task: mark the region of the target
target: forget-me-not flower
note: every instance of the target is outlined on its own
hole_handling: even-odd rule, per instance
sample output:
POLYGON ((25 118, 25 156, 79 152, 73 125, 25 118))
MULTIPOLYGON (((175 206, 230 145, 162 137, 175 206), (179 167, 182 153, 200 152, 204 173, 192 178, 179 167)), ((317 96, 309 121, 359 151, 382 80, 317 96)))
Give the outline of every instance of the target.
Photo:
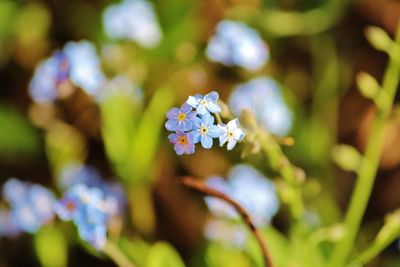
POLYGON ((223 146, 227 141, 228 143, 227 148, 228 150, 232 150, 234 148, 238 141, 242 141, 245 136, 245 135, 244 131, 240 128, 239 127, 239 121, 237 118, 232 120, 225 125, 226 124, 219 124, 218 126, 220 129, 220 137, 219 135, 220 146, 223 146))
MULTIPOLYGON (((228 175, 228 180, 226 180, 221 177, 213 177, 205 183, 209 186, 225 193, 237 201, 247 210, 248 210, 257 226, 262 226, 268 224, 273 216, 277 213, 279 206, 279 201, 273 183, 251 166, 244 164, 238 164, 231 169, 228 175)), ((221 200, 211 197, 205 197, 206 203, 212 213, 218 216, 225 216, 231 218, 237 218, 238 216, 237 212, 221 200)))
POLYGON ((43 186, 39 185, 22 182, 14 178, 13 178, 4 183, 3 192, 4 197, 9 203, 11 208, 10 212, 10 216, 12 216, 12 220, 16 223, 18 229, 30 233, 34 233, 44 224, 48 222, 53 218, 54 214, 53 206, 55 202, 54 195, 43 186))
POLYGON ((151 48, 157 45, 160 41, 162 37, 161 29, 157 21, 157 18, 152 3, 148 1, 140 0, 125 0, 120 3, 108 5, 103 14, 103 21, 105 32, 109 37, 117 39, 126 39, 135 41, 142 46, 151 48))
POLYGON ((66 191, 63 197, 56 206, 56 211, 59 217, 63 220, 72 220, 78 228, 78 232, 81 238, 94 246, 95 248, 100 249, 105 245, 107 232, 107 224, 113 212, 108 209, 109 206, 103 193, 99 188, 93 187, 89 187, 83 184, 76 184, 66 191))
POLYGON ((281 136, 287 135, 292 125, 292 113, 286 104, 281 94, 278 84, 273 80, 266 77, 258 77, 246 83, 241 84, 235 87, 229 99, 229 105, 232 111, 236 116, 240 116, 241 112, 246 109, 253 112, 258 122, 272 133, 281 136))
POLYGON ((186 102, 188 104, 194 108, 196 109, 196 111, 199 115, 203 115, 209 112, 215 113, 219 113, 221 112, 221 108, 218 104, 218 100, 219 96, 217 92, 213 91, 204 96, 200 94, 196 94, 195 96, 189 96, 186 102))
POLYGON ((173 145, 174 143, 174 149, 177 154, 178 155, 189 154, 193 154, 195 151, 195 146, 194 144, 192 135, 189 133, 181 132, 177 132, 173 133, 168 136, 169 140, 173 145))
POLYGON ((197 117, 196 116, 193 120, 194 128, 191 132, 192 137, 195 144, 199 142, 201 142, 201 144, 204 148, 208 149, 212 147, 213 143, 213 138, 215 138, 219 137, 220 133, 218 126, 214 125, 214 117, 208 113, 205 113, 201 118, 197 117))
POLYGON ((192 130, 193 126, 192 125, 192 121, 196 115, 196 112, 192 111, 192 107, 189 104, 185 103, 178 109, 179 108, 173 108, 168 111, 166 115, 168 119, 166 123, 165 122, 165 127, 170 131, 182 131, 180 132, 188 131, 192 130))
POLYGON ((269 54, 268 47, 255 30, 242 23, 228 20, 222 20, 217 26, 215 35, 210 40, 207 47, 206 54, 210 60, 221 63, 228 66, 239 66, 249 70, 256 70, 265 65, 269 58, 269 54))

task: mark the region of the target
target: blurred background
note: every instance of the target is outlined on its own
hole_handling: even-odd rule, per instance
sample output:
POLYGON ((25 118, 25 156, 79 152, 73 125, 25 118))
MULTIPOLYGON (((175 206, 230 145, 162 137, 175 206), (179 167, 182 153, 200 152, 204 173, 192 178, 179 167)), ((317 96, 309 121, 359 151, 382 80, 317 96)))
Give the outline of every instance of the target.
MULTIPOLYGON (((165 113, 169 108, 180 105, 190 95, 217 91, 224 102, 234 106, 234 94, 243 86, 256 86, 257 79, 267 79, 257 86, 277 87, 286 106, 271 118, 266 118, 266 127, 278 136, 294 137, 295 145, 283 147, 290 159, 307 173, 304 194, 311 221, 321 225, 328 225, 338 220, 346 207, 354 184, 354 174, 336 167, 331 152, 337 143, 348 144, 363 152, 375 110, 372 101, 365 98, 357 90, 356 75, 363 70, 381 81, 388 57, 370 46, 364 35, 365 26, 378 25, 393 36, 400 16, 400 2, 396 0, 308 0, 174 0, 152 1, 135 11, 128 1, 90 0, 0 0, 0 185, 12 176, 52 188, 56 195, 62 195, 58 185, 67 165, 71 163, 92 166, 105 180, 122 183, 129 203, 125 209, 123 233, 128 237, 139 238, 144 252, 149 243, 161 240, 171 243, 189 266, 207 266, 211 253, 203 230, 210 216, 202 199, 196 194, 180 186, 176 178, 185 174, 204 179, 211 175, 226 176, 232 166, 242 161, 250 163, 272 180, 277 175, 269 169, 264 157, 257 153, 241 157, 240 148, 228 152, 216 146, 211 150, 198 148, 194 155, 178 157, 168 142, 168 132, 164 129, 165 113), (219 23, 224 20, 241 22, 252 28, 263 42, 261 54, 256 54, 253 61, 245 62, 219 57, 225 49, 213 51, 211 43, 222 36, 224 29, 219 23), (57 77, 56 93, 50 88, 55 79, 51 67, 40 72, 38 66, 61 50, 69 58, 70 78, 57 77), (112 89, 113 80, 129 94, 114 102, 96 90, 95 83, 112 89), (74 50, 73 44, 85 44, 89 55, 74 50), (74 68, 81 68, 81 76, 74 77, 74 68), (132 150, 127 155, 126 148, 131 146, 132 150), (132 130, 136 135, 125 135, 132 130), (128 19, 123 23, 116 18, 128 19)), ((363 234, 359 241, 361 246, 369 242, 381 225, 385 214, 400 206, 400 113, 396 106, 385 129, 385 143, 376 182, 363 224, 363 234)), ((11 237, 0 237, 0 266, 41 266, 31 235, 22 234, 11 237)), ((112 262, 73 242, 66 251, 68 266, 115 266, 112 262)), ((399 250, 395 242, 369 266, 400 266, 399 250)), ((283 205, 271 222, 284 234, 287 229, 288 211, 283 205)), ((233 257, 236 262, 210 266, 253 266, 229 251, 223 251, 221 258, 233 257)), ((230 33, 237 38, 247 31, 230 33)), ((7 202, 0 202, 2 208, 7 207, 7 202)))

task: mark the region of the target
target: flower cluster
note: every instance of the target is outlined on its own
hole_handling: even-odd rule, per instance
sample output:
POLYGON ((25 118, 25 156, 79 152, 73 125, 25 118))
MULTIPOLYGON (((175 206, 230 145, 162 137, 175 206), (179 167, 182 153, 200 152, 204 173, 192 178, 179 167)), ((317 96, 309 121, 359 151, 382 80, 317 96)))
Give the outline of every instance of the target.
POLYGON ((238 66, 252 71, 260 69, 269 60, 269 53, 268 48, 257 32, 253 29, 242 23, 227 20, 223 20, 217 26, 216 33, 210 40, 207 47, 206 54, 210 60, 221 63, 228 66, 238 66))
POLYGON ((100 189, 95 187, 89 187, 83 184, 75 184, 65 192, 63 197, 55 206, 55 210, 60 218, 67 221, 72 220, 78 228, 79 235, 84 240, 88 242, 98 249, 103 247, 107 238, 107 224, 109 219, 112 214, 114 203, 109 202, 100 189))
POLYGON ((55 202, 54 195, 44 187, 40 185, 27 183, 20 181, 16 178, 12 178, 5 183, 3 187, 3 194, 4 198, 10 205, 10 210, 2 210, 0 213, 0 234, 5 235, 15 235, 22 231, 23 232, 34 233, 44 224, 50 221, 54 216, 53 206, 55 202))
MULTIPOLYGON (((245 164, 238 164, 230 170, 227 180, 218 176, 213 176, 207 179, 207 185, 228 195, 238 202, 247 210, 248 210, 257 226, 263 226, 269 223, 272 217, 277 213, 279 206, 278 198, 273 183, 271 182, 257 170, 250 166, 245 164)), ((205 200, 208 207, 213 214, 217 216, 221 216, 231 218, 237 218, 238 214, 234 208, 221 200, 211 197, 206 197, 205 200)))
POLYGON ((266 128, 270 132, 279 136, 283 136, 288 133, 292 125, 292 113, 285 102, 281 94, 279 86, 273 79, 261 76, 253 79, 246 83, 240 84, 235 87, 229 99, 228 103, 234 115, 240 116, 241 112, 246 109, 253 112, 259 124, 266 128))
POLYGON ((49 58, 41 62, 36 69, 29 86, 29 92, 32 98, 36 102, 52 102, 59 98, 62 94, 62 90, 66 88, 61 85, 68 81, 76 86, 81 88, 90 95, 96 95, 101 86, 106 79, 100 67, 100 61, 96 53, 96 49, 94 45, 88 41, 83 40, 79 42, 68 42, 62 50, 56 52, 49 58))
POLYGON ((228 141, 228 150, 233 149, 238 141, 240 141, 244 138, 245 134, 239 126, 239 122, 237 118, 225 124, 222 123, 214 124, 215 120, 213 114, 217 114, 221 112, 221 108, 218 103, 219 96, 217 92, 211 92, 206 95, 197 94, 194 96, 189 96, 186 102, 179 108, 173 108, 168 111, 166 115, 168 120, 165 124, 166 129, 175 132, 169 135, 169 140, 174 146, 174 150, 178 155, 187 154, 193 154, 195 151, 195 144, 200 143, 204 149, 210 149, 213 145, 213 138, 219 138, 220 146, 222 146, 228 141))
POLYGON ((162 33, 156 17, 152 3, 144 0, 125 0, 120 3, 111 5, 107 7, 103 14, 103 21, 105 32, 109 37, 117 39, 126 39, 134 41, 144 47, 154 47, 161 41, 162 33))

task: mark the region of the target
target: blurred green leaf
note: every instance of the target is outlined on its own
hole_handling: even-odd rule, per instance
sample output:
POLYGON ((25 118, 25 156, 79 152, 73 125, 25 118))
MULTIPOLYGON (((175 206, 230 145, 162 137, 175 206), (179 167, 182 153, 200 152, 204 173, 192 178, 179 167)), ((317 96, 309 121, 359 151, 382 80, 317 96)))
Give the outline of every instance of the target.
POLYGON ((205 255, 207 266, 212 267, 227 267, 225 266, 234 267, 251 267, 252 265, 250 258, 238 248, 231 247, 215 242, 210 242, 206 250, 206 254, 205 255))
POLYGON ((148 257, 150 249, 150 245, 144 241, 138 238, 130 239, 122 238, 119 242, 119 244, 124 253, 137 264, 140 266, 145 266, 148 259, 148 257))
POLYGON ((40 150, 40 138, 38 133, 25 117, 18 111, 6 105, 0 105, 0 124, 1 128, 0 133, 0 156, 2 159, 15 160, 36 155, 40 150))
POLYGON ((8 34, 11 32, 12 28, 11 26, 13 25, 15 16, 14 16, 17 10, 17 8, 16 1, 2 0, 0 0, 0 38, 4 38, 5 36, 4 35, 8 34))
POLYGON ((180 256, 172 246, 167 243, 163 242, 159 242, 154 245, 151 248, 149 252, 148 259, 146 266, 147 267, 185 267, 185 265, 182 260, 180 256))
POLYGON ((37 232, 34 238, 34 243, 37 256, 40 262, 43 267, 62 267, 67 266, 67 257, 68 249, 66 240, 62 231, 55 227, 51 226, 46 226, 48 227, 44 227, 37 232))
POLYGON ((132 138, 132 145, 128 160, 131 161, 128 165, 131 169, 130 174, 132 178, 134 177, 138 180, 143 179, 150 171, 154 169, 150 167, 154 162, 154 157, 156 153, 159 142, 160 134, 163 128, 165 119, 165 112, 172 106, 174 99, 174 94, 170 87, 164 87, 157 90, 154 94, 147 108, 144 113, 140 122, 136 133, 132 138))

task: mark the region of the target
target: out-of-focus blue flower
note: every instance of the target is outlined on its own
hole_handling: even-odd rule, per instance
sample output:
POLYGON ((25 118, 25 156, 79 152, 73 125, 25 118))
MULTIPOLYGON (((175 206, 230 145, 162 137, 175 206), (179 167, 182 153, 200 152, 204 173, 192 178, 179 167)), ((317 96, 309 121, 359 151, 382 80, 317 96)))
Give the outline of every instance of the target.
POLYGON ((126 39, 134 41, 144 47, 154 47, 159 43, 162 37, 162 33, 156 17, 152 3, 142 0, 125 0, 121 2, 122 3, 109 5, 105 10, 103 14, 103 22, 106 34, 111 38, 120 39, 126 39))
POLYGON ((196 109, 196 111, 199 115, 203 115, 209 112, 216 113, 217 113, 221 112, 221 108, 218 104, 218 100, 219 96, 217 92, 213 91, 204 96, 200 94, 196 94, 195 96, 189 96, 186 102, 188 104, 194 108, 196 109))
POLYGON ((11 209, 10 214, 13 221, 17 224, 17 228, 29 233, 35 233, 40 227, 40 226, 49 221, 53 218, 54 214, 53 206, 55 202, 54 195, 48 190, 42 186, 34 184, 25 183, 13 178, 6 182, 3 188, 3 193, 4 197, 10 204, 11 209))
POLYGON ((105 82, 105 77, 101 70, 100 66, 100 62, 98 57, 96 53, 96 48, 91 42, 84 40, 77 42, 68 42, 64 47, 63 52, 67 57, 70 63, 71 68, 70 71, 70 78, 73 83, 77 86, 82 88, 87 93, 92 96, 96 96, 100 89, 103 82, 105 82))
MULTIPOLYGON (((100 189, 106 199, 108 212, 109 211, 111 215, 122 214, 124 209, 126 205, 126 198, 124 192, 122 188, 118 183, 112 182, 104 181, 99 171, 95 168, 87 165, 79 164, 70 164, 65 167, 61 172, 59 179, 58 179, 60 188, 65 190, 77 184, 83 184, 89 187, 95 187, 100 189)), ((74 197, 72 196, 70 197, 66 197, 65 201, 72 199, 73 201, 74 197)))
POLYGON ((227 148, 228 150, 232 150, 234 148, 238 141, 242 141, 245 136, 245 135, 244 131, 240 128, 239 127, 239 120, 237 119, 233 119, 225 125, 226 124, 219 124, 218 126, 220 129, 220 137, 219 135, 220 146, 223 146, 227 141, 228 143, 227 148))
POLYGON ((63 197, 56 206, 56 211, 59 217, 63 220, 72 220, 78 228, 78 232, 81 238, 94 246, 95 248, 100 249, 104 246, 106 240, 107 228, 107 224, 113 211, 109 210, 109 206, 105 197, 101 189, 94 187, 89 187, 83 184, 76 184, 66 191, 63 197))
POLYGON ((16 220, 9 210, 4 209, 0 209, 0 236, 5 236, 10 237, 18 235, 21 231, 22 230, 18 227, 18 223, 16 220))
POLYGON ((193 139, 194 144, 201 142, 201 144, 204 148, 209 149, 212 147, 213 143, 213 138, 215 138, 219 137, 220 133, 218 126, 214 125, 214 117, 209 114, 210 113, 205 113, 201 118, 197 117, 196 116, 193 120, 194 128, 191 132, 193 139))
POLYGON ((258 122, 272 133, 281 136, 287 135, 292 125, 292 114, 285 102, 280 92, 278 84, 271 79, 264 77, 258 77, 246 83, 236 86, 229 99, 229 105, 233 113, 238 117, 242 111, 246 109, 252 111, 255 115, 258 122))
POLYGON ((61 83, 67 80, 69 75, 70 69, 70 65, 68 60, 66 56, 63 52, 57 51, 49 58, 39 63, 38 67, 36 69, 33 77, 29 85, 29 92, 32 98, 36 102, 51 102, 57 99, 58 95, 57 87, 61 83))
POLYGON ((175 132, 177 133, 173 133, 168 136, 169 140, 173 145, 174 143, 174 149, 178 156, 179 155, 188 154, 192 154, 195 152, 195 148, 192 135, 190 133, 180 132, 175 132))
POLYGON ((220 22, 217 26, 215 35, 210 40, 207 47, 206 52, 207 57, 211 60, 217 62, 230 66, 239 66, 249 70, 256 70, 261 68, 269 60, 269 52, 265 43, 256 31, 242 23, 226 20, 220 22))
MULTIPOLYGON (((220 177, 214 177, 207 181, 208 185, 227 194, 242 205, 251 215, 256 225, 261 226, 268 224, 273 216, 277 213, 279 207, 279 203, 273 183, 251 166, 244 164, 240 164, 233 167, 229 172, 227 181, 220 177)), ((224 208, 229 206, 221 200, 210 197, 206 197, 206 203, 212 213, 218 216, 226 216, 231 218, 235 218, 239 215, 231 208, 224 208)))
POLYGON ((165 127, 170 131, 182 131, 180 132, 188 131, 192 130, 193 126, 192 127, 192 122, 195 116, 196 116, 196 112, 192 111, 192 106, 191 106, 186 103, 184 103, 179 109, 177 108, 173 108, 168 111, 166 115, 168 119, 166 123, 165 122, 165 127))
POLYGON ((236 246, 241 248, 245 245, 247 238, 247 233, 245 228, 241 225, 236 224, 231 222, 227 222, 226 220, 216 219, 209 219, 206 224, 203 232, 205 237, 210 240, 221 242, 227 245, 231 245, 236 246))

